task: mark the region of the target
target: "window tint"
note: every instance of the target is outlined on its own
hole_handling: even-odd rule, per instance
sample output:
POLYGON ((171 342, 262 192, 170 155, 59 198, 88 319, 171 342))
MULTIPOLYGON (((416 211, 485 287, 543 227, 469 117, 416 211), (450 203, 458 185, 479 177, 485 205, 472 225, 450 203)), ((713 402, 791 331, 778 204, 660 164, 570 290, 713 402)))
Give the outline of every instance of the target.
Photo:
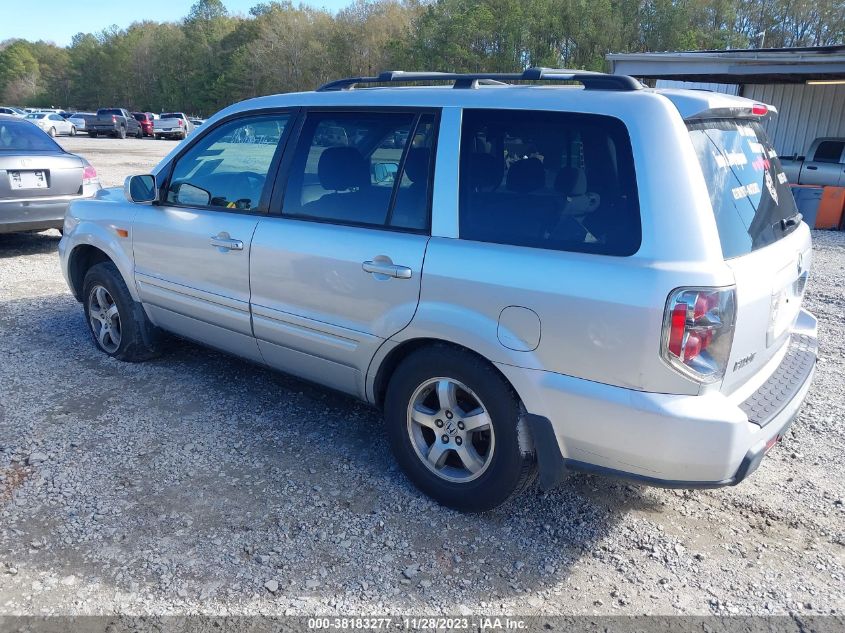
POLYGON ((96 114, 99 115, 109 115, 122 116, 123 114, 122 110, 118 109, 99 109, 96 114))
POLYGON ((626 128, 619 120, 604 116, 532 111, 464 110, 462 130, 460 184, 460 237, 466 239, 539 248, 625 256, 637 252, 641 239, 641 228, 632 152, 626 128))
POLYGON ((166 198, 168 203, 245 210, 255 209, 259 205, 269 169, 289 118, 287 113, 235 120, 222 125, 204 136, 178 159, 171 177, 166 198))
POLYGON ((181 113, 165 113, 160 115, 160 118, 164 119, 177 118, 184 118, 184 115, 181 113))
POLYGON ((845 143, 836 141, 821 141, 814 155, 814 160, 819 162, 834 163, 839 163, 845 143))
POLYGON ((361 224, 423 230, 428 225, 428 181, 435 131, 433 115, 427 114, 418 117, 413 113, 348 112, 344 113, 310 113, 306 119, 293 161, 284 200, 283 214, 324 219, 350 224, 361 224))
POLYGON ((776 241, 792 230, 781 225, 781 221, 797 213, 794 199, 776 153, 758 121, 719 119, 688 123, 689 131, 709 192, 724 257, 730 258, 746 254, 776 241))
POLYGON ((21 150, 55 152, 62 152, 61 148, 47 135, 34 125, 25 121, 10 121, 0 121, 0 152, 21 150))

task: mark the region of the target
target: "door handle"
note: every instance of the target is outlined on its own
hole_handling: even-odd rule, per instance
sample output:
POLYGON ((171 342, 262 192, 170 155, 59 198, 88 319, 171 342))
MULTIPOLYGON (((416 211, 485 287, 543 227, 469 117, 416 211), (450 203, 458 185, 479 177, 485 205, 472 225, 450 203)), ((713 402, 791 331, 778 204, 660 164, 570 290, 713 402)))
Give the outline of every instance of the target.
POLYGON ((383 276, 401 279, 410 279, 412 276, 412 270, 408 267, 385 262, 373 261, 366 261, 362 263, 362 268, 365 272, 383 276))
POLYGON ((805 167, 807 168, 805 169, 812 170, 817 170, 818 168, 817 166, 809 165, 805 167))
POLYGON ((243 241, 221 236, 211 236, 210 240, 210 244, 215 247, 226 250, 243 250, 243 241))

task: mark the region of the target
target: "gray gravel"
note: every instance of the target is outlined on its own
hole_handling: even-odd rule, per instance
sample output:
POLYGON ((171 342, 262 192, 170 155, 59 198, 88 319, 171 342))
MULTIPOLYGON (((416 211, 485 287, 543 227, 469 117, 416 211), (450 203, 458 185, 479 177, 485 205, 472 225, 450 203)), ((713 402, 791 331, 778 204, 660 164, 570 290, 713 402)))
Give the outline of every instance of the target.
POLYGON ((66 290, 56 257, 57 232, 0 236, 0 614, 375 614, 379 613, 636 614, 841 614, 845 608, 845 478, 843 472, 845 393, 845 233, 815 232, 815 264, 806 302, 820 319, 822 357, 809 399, 786 441, 770 453, 754 477, 736 488, 699 492, 658 490, 591 476, 574 476, 551 493, 529 492, 513 506, 482 516, 461 515, 442 508, 420 495, 394 467, 376 412, 352 400, 188 343, 174 341, 161 359, 137 366, 112 360, 96 351, 83 324, 81 308, 66 290))

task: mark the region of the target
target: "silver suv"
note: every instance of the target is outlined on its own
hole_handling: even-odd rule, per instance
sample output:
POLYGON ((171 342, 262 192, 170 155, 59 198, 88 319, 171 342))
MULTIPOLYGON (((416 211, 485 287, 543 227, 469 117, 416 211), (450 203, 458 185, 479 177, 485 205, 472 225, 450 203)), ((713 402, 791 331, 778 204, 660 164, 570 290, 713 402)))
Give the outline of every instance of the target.
POLYGON ((816 359, 816 319, 800 307, 812 255, 809 228, 802 222, 763 123, 774 109, 745 99, 708 92, 646 89, 629 77, 533 68, 519 75, 390 74, 337 81, 314 92, 257 98, 223 109, 161 162, 151 175, 129 177, 123 190, 105 190, 96 201, 76 201, 68 212, 59 252, 67 282, 81 303, 95 343, 104 353, 129 362, 151 358, 161 346, 163 330, 359 397, 384 410, 386 438, 409 479, 439 502, 461 510, 482 511, 498 506, 537 479, 548 488, 571 470, 617 475, 651 485, 690 488, 734 485, 746 478, 790 426, 810 386, 816 359))

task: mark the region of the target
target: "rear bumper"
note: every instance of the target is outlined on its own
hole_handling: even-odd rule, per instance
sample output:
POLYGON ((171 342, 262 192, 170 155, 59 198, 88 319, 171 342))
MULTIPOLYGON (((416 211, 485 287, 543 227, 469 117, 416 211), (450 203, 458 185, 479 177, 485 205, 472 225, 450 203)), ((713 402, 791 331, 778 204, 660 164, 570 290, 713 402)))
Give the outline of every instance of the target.
POLYGON ((62 228, 65 214, 69 205, 73 201, 93 197, 101 187, 97 185, 89 185, 84 188, 82 195, 61 196, 25 199, 5 200, 0 199, 0 233, 6 233, 26 231, 37 231, 55 228, 62 228))
POLYGON ((523 418, 532 432, 540 470, 541 486, 550 488, 560 481, 568 470, 583 471, 625 478, 649 485, 673 488, 712 488, 738 484, 756 470, 767 451, 783 437, 796 417, 810 387, 814 373, 817 348, 814 317, 803 310, 784 359, 767 381, 745 400, 737 402, 717 391, 694 396, 647 393, 594 383, 552 373, 502 368, 522 396, 529 413, 523 418))

